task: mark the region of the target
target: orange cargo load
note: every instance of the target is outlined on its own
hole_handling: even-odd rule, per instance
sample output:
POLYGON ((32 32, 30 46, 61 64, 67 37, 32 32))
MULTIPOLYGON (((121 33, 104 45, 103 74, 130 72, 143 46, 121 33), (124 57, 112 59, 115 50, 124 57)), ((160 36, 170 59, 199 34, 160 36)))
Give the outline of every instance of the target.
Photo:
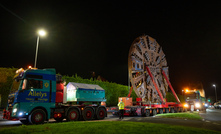
POLYGON ((132 106, 133 105, 132 98, 133 97, 119 97, 118 101, 119 103, 122 98, 123 103, 124 101, 125 106, 132 106))

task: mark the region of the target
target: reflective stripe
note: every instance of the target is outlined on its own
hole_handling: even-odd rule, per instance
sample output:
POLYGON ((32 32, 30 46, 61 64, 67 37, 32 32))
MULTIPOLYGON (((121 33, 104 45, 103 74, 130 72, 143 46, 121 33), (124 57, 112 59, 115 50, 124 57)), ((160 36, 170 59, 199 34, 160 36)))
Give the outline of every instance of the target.
POLYGON ((119 110, 125 109, 124 108, 124 103, 123 102, 119 102, 118 104, 119 110))

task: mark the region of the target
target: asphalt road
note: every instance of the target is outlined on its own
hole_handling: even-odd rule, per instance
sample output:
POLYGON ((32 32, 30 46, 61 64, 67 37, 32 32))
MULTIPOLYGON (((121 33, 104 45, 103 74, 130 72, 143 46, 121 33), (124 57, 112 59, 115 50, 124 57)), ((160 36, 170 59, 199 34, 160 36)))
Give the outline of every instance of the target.
MULTIPOLYGON (((155 116, 153 117, 125 117, 122 121, 127 121, 140 122, 159 123, 174 125, 178 125, 185 126, 201 128, 209 129, 219 131, 221 131, 221 109, 207 109, 206 112, 200 112, 200 114, 203 118, 203 120, 195 120, 181 119, 163 118, 155 116)), ((20 121, 11 121, 3 120, 0 112, 0 130, 1 128, 10 127, 14 127, 19 126, 21 125, 20 121)), ((104 120, 101 121, 120 121, 118 118, 119 117, 114 116, 110 113, 109 113, 107 118, 104 120)), ((53 123, 55 122, 52 118, 49 122, 49 123, 53 123)))

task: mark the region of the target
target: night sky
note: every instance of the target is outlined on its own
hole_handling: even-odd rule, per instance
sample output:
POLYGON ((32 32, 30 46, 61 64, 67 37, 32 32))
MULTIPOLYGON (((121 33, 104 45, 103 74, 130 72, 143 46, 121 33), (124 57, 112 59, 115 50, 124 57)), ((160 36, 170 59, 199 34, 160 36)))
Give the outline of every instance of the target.
POLYGON ((156 39, 158 43, 162 46, 169 66, 169 78, 176 92, 181 94, 182 89, 190 83, 194 83, 199 81, 203 84, 207 97, 211 96, 215 96, 215 90, 212 84, 217 84, 217 95, 221 100, 221 7, 220 1, 175 1, 150 1, 146 0, 126 1, 122 2, 105 0, 101 1, 83 1, 79 2, 67 1, 28 1, 11 1, 5 0, 0 2, 0 35, 0 51, 1 60, 0 67, 8 67, 25 68, 29 65, 34 66, 35 52, 36 48, 37 32, 38 28, 44 28, 48 33, 46 37, 40 37, 37 66, 39 68, 56 68, 57 72, 63 75, 74 75, 75 73, 84 78, 91 78, 92 71, 110 81, 121 84, 128 85, 128 55, 129 49, 134 39, 144 34, 148 35, 156 39))

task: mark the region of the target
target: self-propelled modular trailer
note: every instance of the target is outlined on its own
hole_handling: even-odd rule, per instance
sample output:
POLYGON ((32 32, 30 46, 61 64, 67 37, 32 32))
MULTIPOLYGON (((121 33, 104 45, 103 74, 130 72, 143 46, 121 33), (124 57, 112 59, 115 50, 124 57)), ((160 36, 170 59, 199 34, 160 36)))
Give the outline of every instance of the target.
MULTIPOLYGON (((141 115, 145 116, 154 115, 158 113, 178 112, 185 111, 186 109, 180 101, 171 84, 169 80, 169 68, 167 65, 167 61, 164 53, 161 46, 157 42, 155 39, 147 35, 142 35, 134 40, 130 48, 128 56, 128 68, 129 84, 131 87, 128 97, 118 98, 122 99, 125 104, 125 115, 141 115), (167 102, 166 94, 170 88, 177 102, 167 102), (134 90, 138 98, 135 100, 138 101, 134 104, 132 103, 132 99, 130 96, 132 90, 134 90)), ((113 111, 113 114, 117 114, 118 109, 113 107, 111 110, 113 111)))
POLYGON ((61 76, 57 75, 55 69, 30 69, 26 70, 20 69, 16 71, 15 81, 12 87, 12 93, 9 94, 8 100, 8 104, 7 108, 3 111, 3 118, 10 120, 20 120, 24 124, 41 124, 50 119, 53 118, 57 121, 62 121, 64 118, 68 121, 86 120, 99 119, 104 119, 107 115, 107 111, 105 106, 101 105, 101 102, 106 102, 105 95, 105 90, 98 85, 77 83, 69 82, 66 87, 61 79, 61 76))

